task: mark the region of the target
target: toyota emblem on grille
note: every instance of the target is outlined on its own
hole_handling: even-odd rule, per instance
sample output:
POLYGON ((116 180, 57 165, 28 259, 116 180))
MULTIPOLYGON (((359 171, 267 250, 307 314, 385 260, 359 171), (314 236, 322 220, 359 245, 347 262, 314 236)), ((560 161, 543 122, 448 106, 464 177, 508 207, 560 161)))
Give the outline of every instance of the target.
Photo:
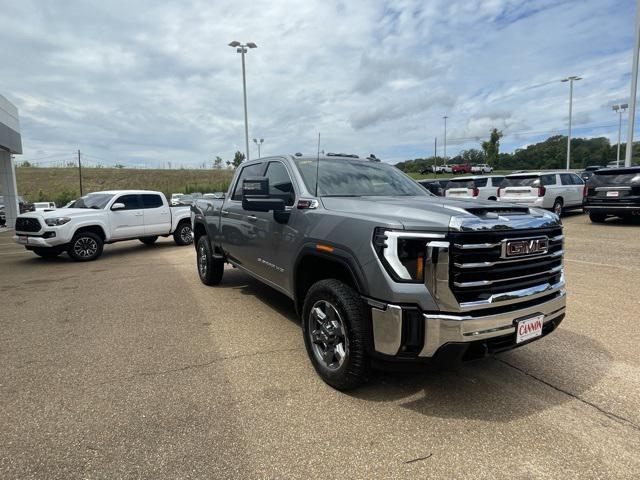
POLYGON ((502 258, 508 258, 544 254, 548 252, 548 245, 549 247, 548 237, 512 239, 506 239, 502 241, 502 258))

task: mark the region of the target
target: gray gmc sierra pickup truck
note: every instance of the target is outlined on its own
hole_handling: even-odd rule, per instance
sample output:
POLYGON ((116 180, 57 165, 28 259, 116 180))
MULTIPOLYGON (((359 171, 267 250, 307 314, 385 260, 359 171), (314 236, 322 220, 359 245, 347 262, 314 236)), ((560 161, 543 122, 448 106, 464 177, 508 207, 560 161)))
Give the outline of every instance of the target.
POLYGON ((563 232, 557 215, 543 210, 493 202, 452 200, 433 196, 398 169, 375 160, 328 154, 318 158, 298 154, 257 159, 243 163, 237 170, 225 199, 197 200, 191 210, 199 276, 205 285, 216 285, 222 281, 225 261, 290 297, 301 317, 303 339, 313 366, 324 381, 338 389, 351 389, 366 380, 373 364, 380 361, 447 362, 477 358, 525 344, 553 331, 564 318, 566 297, 563 264, 563 232))

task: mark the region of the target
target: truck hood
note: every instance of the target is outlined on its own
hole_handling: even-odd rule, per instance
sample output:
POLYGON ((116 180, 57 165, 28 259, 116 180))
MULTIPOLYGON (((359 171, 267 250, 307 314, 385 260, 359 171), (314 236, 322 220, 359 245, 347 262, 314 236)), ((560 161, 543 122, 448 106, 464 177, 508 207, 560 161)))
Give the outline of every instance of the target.
POLYGON ((48 219, 46 218, 69 217, 84 216, 103 212, 105 210, 99 209, 75 208, 61 208, 53 210, 42 210, 30 212, 26 212, 20 215, 22 217, 48 219))
POLYGON ((494 201, 468 200, 455 200, 442 197, 411 196, 407 197, 322 197, 322 203, 326 209, 355 216, 368 218, 372 221, 384 226, 409 230, 447 231, 452 230, 459 231, 504 230, 552 227, 560 224, 558 217, 554 214, 543 210, 494 201))

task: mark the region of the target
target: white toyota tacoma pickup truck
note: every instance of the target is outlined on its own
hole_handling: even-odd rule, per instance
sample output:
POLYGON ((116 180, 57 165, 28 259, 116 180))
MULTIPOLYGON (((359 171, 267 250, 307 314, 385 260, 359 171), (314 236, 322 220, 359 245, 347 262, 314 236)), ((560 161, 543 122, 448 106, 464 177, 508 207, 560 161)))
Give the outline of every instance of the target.
POLYGON ((91 193, 76 200, 69 207, 50 211, 41 211, 29 212, 18 216, 16 221, 14 241, 44 258, 52 258, 66 251, 71 258, 77 261, 88 261, 97 259, 101 255, 104 244, 136 239, 147 245, 153 244, 159 237, 173 235, 176 245, 189 245, 193 241, 189 206, 171 207, 162 192, 139 190, 115 190, 91 193))

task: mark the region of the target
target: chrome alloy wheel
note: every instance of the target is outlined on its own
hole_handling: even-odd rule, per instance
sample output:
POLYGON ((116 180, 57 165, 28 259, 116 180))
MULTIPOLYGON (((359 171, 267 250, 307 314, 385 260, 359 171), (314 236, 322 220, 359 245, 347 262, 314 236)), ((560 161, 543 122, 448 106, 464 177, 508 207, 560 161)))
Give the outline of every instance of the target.
POLYGON ((559 216, 560 217, 562 213, 562 209, 563 209, 562 203, 558 202, 556 202, 553 209, 555 214, 559 216))
POLYGON ((198 267, 199 273, 202 278, 205 278, 207 273, 207 252, 205 246, 201 244, 198 251, 198 267))
POLYGON ((88 237, 81 237, 76 240, 73 246, 74 253, 79 257, 84 258, 89 258, 95 255, 98 249, 98 245, 96 241, 92 238, 88 237))
POLYGON ((192 230, 190 225, 185 225, 180 231, 180 237, 182 241, 186 244, 192 243, 193 239, 193 237, 192 230))
POLYGON ((324 300, 318 300, 311 309, 308 320, 308 330, 310 337, 313 352, 317 360, 330 370, 336 370, 340 368, 344 362, 348 353, 349 346, 344 324, 336 308, 330 303, 324 300))

